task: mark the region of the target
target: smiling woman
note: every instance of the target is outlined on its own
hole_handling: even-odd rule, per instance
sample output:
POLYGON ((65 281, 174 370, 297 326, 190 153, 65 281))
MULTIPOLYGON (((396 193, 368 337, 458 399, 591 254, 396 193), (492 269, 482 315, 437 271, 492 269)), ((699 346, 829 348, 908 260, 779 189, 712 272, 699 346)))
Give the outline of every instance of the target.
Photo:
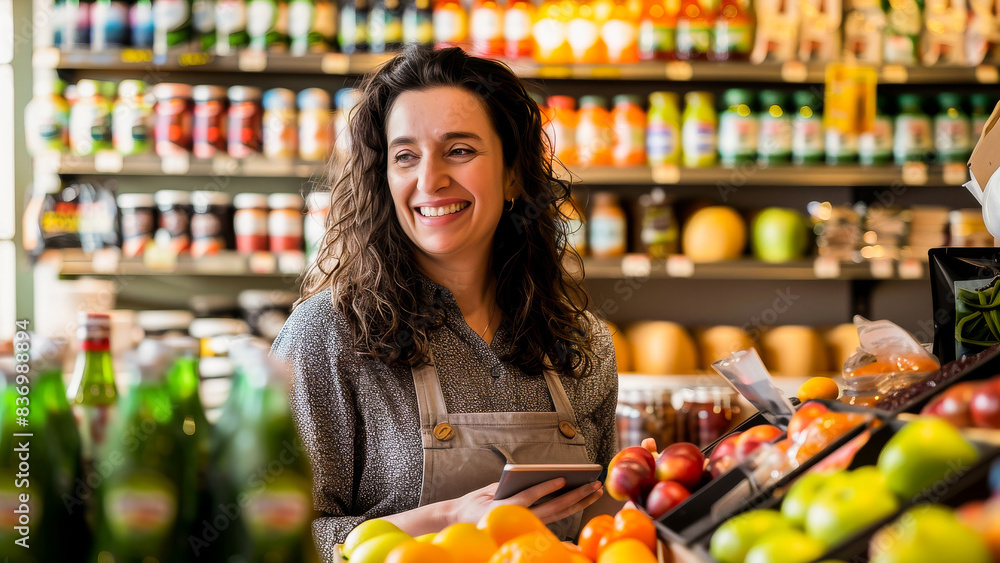
POLYGON ((349 125, 354 145, 345 162, 331 162, 331 204, 323 246, 304 283, 304 295, 276 341, 272 353, 291 362, 295 371, 291 400, 297 423, 313 465, 315 506, 324 514, 313 525, 320 552, 332 557, 332 547, 362 520, 384 517, 412 534, 435 532, 454 522, 475 522, 495 504, 527 505, 563 537, 576 535, 583 512, 603 495, 599 483, 590 483, 535 506, 535 501, 563 487, 558 478, 501 501, 493 499, 497 481, 506 463, 608 463, 614 454, 617 383, 613 346, 606 326, 587 311, 586 294, 566 270, 564 260, 578 258, 567 246, 565 217, 557 210, 568 195, 568 185, 553 178, 550 147, 542 131, 540 110, 512 71, 500 63, 468 56, 458 48, 430 52, 410 48, 364 79, 349 125))

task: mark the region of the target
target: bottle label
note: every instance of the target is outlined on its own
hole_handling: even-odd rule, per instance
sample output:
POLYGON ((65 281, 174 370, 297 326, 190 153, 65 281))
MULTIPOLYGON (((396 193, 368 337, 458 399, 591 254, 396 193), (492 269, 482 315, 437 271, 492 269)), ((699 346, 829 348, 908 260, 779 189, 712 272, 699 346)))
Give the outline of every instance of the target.
POLYGON ((714 158, 717 148, 716 130, 712 123, 696 119, 689 119, 682 125, 682 143, 685 163, 689 166, 697 166, 698 160, 714 158))
POLYGON ((895 131, 893 147, 894 158, 899 162, 925 158, 928 152, 933 148, 931 123, 927 116, 903 115, 896 116, 895 131))
POLYGON ((134 472, 119 483, 110 484, 104 502, 104 511, 109 530, 118 542, 129 544, 136 542, 144 542, 168 536, 173 529, 177 514, 177 502, 178 492, 174 484, 160 473, 147 467, 134 472))
POLYGON ((636 44, 638 31, 636 26, 633 22, 617 19, 613 19, 606 22, 601 29, 601 38, 607 47, 609 59, 613 61, 621 58, 628 49, 636 44))
POLYGON ((913 65, 915 62, 915 42, 911 37, 904 35, 893 35, 889 34, 885 39, 884 49, 885 53, 885 63, 890 64, 913 65))
POLYGON ((837 159, 850 158, 858 154, 858 136, 844 133, 834 128, 830 128, 826 130, 825 143, 825 148, 828 158, 837 159))
POLYGON ((481 8, 473 11, 471 15, 470 28, 472 39, 478 41, 485 41, 498 40, 503 37, 502 28, 502 16, 499 10, 481 8))
POLYGON ((113 143, 116 150, 124 155, 138 154, 147 151, 149 147, 149 124, 151 120, 151 109, 119 102, 115 107, 112 120, 113 132, 113 143))
POLYGON ((730 25, 725 22, 721 22, 716 25, 715 36, 714 51, 718 53, 739 54, 744 55, 749 54, 753 46, 753 28, 745 25, 730 25))
POLYGON ((652 59, 657 54, 673 53, 675 50, 675 34, 672 28, 656 25, 652 20, 645 20, 640 23, 638 31, 637 41, 639 50, 645 59, 652 59))
POLYGON ((586 52, 594 46, 598 40, 600 32, 597 26, 593 21, 582 18, 575 18, 569 22, 566 28, 567 32, 567 40, 573 52, 574 58, 579 61, 584 59, 586 52))
POLYGON ((576 148, 576 131, 559 120, 552 120, 545 127, 546 131, 549 135, 553 151, 555 154, 576 148))
POLYGON ((676 33, 676 44, 678 52, 697 54, 704 54, 708 53, 711 43, 711 29, 700 23, 698 24, 678 25, 676 33))
POLYGON ((797 118, 793 120, 792 147, 792 153, 798 158, 803 158, 810 159, 823 156, 824 151, 824 141, 820 118, 816 117, 812 118, 797 118))
POLYGON ((786 156, 791 153, 792 137, 791 120, 786 117, 774 117, 767 114, 760 118, 760 135, 758 143, 758 153, 762 156, 786 156))
POLYGON ((235 213, 234 222, 234 229, 237 235, 266 235, 268 231, 268 221, 267 214, 264 210, 258 209, 240 209, 235 213))
POLYGON ((670 123, 658 122, 653 122, 648 125, 646 133, 646 145, 648 160, 651 165, 666 164, 676 164, 679 148, 678 131, 676 126, 670 123))
POLYGON ((726 161, 732 161, 741 158, 753 158, 757 151, 758 125, 757 119, 752 116, 741 116, 731 111, 727 111, 720 115, 718 144, 720 157, 726 161))
POLYGON ((506 41, 523 41, 531 38, 531 15, 526 9, 508 9, 504 15, 503 30, 503 34, 506 41))
POLYGON ((891 159, 893 151, 893 128, 891 119, 880 115, 875 118, 872 131, 861 135, 859 139, 859 157, 864 164, 871 164, 877 161, 883 161, 891 159))
POLYGON ((957 118, 937 117, 934 122, 934 145, 940 156, 945 157, 952 157, 961 156, 970 150, 970 122, 964 118, 957 118))
POLYGON ((296 115, 294 110, 273 110, 264 112, 263 123, 263 153, 269 157, 282 158, 294 158, 297 153, 297 138, 296 115))
POLYGON ((325 110, 309 110, 299 113, 299 149, 300 157, 307 160, 322 160, 326 158, 330 140, 331 121, 329 112, 325 110))
POLYGON ((111 45, 128 45, 128 10, 124 2, 118 1, 96 3, 92 9, 92 34, 91 43, 99 47, 111 45))
POLYGON ((282 475, 262 489, 249 493, 244 514, 247 519, 247 529, 251 536, 258 539, 275 541, 296 538, 308 529, 311 518, 311 504, 308 485, 300 476, 282 475))
POLYGON ((154 25, 151 5, 146 3, 136 3, 131 7, 129 17, 131 29, 131 43, 134 48, 147 48, 153 46, 154 29, 154 25))
POLYGON ((602 255, 623 253, 626 246, 626 225, 622 218, 602 216, 598 215, 591 218, 588 225, 590 236, 590 248, 594 254, 602 255))
POLYGON ((38 99, 30 104, 27 118, 25 124, 29 148, 34 155, 44 149, 59 150, 65 148, 65 136, 67 132, 69 117, 65 111, 61 111, 56 105, 47 100, 38 99))
POLYGON ((74 154, 81 156, 87 156, 111 146, 111 116, 106 104, 82 100, 76 103, 70 113, 69 129, 70 143, 74 154))

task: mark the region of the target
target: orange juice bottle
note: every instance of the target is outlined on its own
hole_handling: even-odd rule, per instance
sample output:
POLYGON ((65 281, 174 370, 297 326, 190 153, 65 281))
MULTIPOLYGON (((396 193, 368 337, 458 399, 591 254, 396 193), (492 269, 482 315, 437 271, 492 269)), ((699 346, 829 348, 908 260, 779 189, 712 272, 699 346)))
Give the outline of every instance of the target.
POLYGON ((565 165, 572 165, 577 163, 577 149, 576 140, 578 117, 575 108, 575 100, 569 96, 551 96, 547 99, 549 120, 545 125, 545 131, 549 138, 554 156, 565 165))
POLYGON ((638 36, 637 40, 640 60, 674 60, 676 45, 675 41, 677 14, 679 7, 677 0, 648 0, 640 19, 638 36))
POLYGON ((633 8, 627 0, 615 0, 610 18, 601 26, 601 37, 607 49, 608 63, 630 63, 639 61, 638 48, 639 14, 633 8))
POLYGON ((483 57, 499 57, 504 55, 504 43, 503 30, 504 10, 499 4, 497 0, 476 0, 470 12, 470 26, 469 31, 472 54, 483 57))
POLYGON ((606 109, 607 101, 604 97, 591 95, 580 98, 580 104, 579 119, 576 132, 576 138, 578 161, 581 165, 609 165, 613 162, 611 149, 612 145, 613 133, 610 114, 606 109))
POLYGON ((527 0, 511 0, 504 14, 503 33, 505 47, 504 55, 509 58, 530 57, 533 51, 534 43, 532 39, 532 25, 535 9, 533 3, 527 0))
POLYGON ((613 98, 614 107, 611 113, 614 134, 612 150, 612 158, 615 166, 636 166, 646 164, 646 150, 645 146, 646 128, 646 115, 641 106, 641 97, 634 95, 618 95, 613 98))
POLYGON ((437 49, 456 46, 464 48, 468 38, 468 15, 459 0, 436 0, 432 16, 435 48, 437 49))
POLYGON ((676 57, 680 60, 706 60, 711 47, 712 34, 714 27, 714 14, 710 13, 706 2, 698 0, 682 0, 676 23, 676 57))
POLYGON ((577 63, 602 63, 607 62, 607 55, 606 48, 600 34, 600 26, 593 6, 588 3, 582 3, 578 7, 567 28, 568 40, 573 56, 573 61, 577 63))
POLYGON ((563 64, 572 62, 573 58, 571 49, 567 40, 567 27, 575 12, 575 2, 571 0, 546 0, 539 8, 535 15, 532 31, 534 42, 534 57, 538 62, 550 64, 563 64))

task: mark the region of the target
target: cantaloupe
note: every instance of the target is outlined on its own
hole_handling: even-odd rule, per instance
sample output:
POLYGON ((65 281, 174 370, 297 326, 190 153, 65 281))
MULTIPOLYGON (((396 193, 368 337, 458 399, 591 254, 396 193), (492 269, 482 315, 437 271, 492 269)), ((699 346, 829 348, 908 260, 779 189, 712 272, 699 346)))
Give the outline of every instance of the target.
POLYGON ((682 240, 683 253, 694 262, 710 262, 736 259, 742 255, 746 243, 747 231, 745 221, 735 209, 725 206, 711 206, 696 211, 683 227, 682 240))
POLYGON ((612 336, 616 358, 617 369, 619 373, 633 372, 632 351, 629 342, 621 329, 616 325, 609 321, 605 321, 612 336))
POLYGON ((836 326, 826 331, 825 335, 825 339, 831 364, 831 371, 840 373, 843 369, 844 364, 857 350, 860 344, 856 326, 852 323, 845 323, 836 326))
POLYGON ((695 335, 703 368, 710 370, 712 363, 728 356, 736 351, 743 350, 753 347, 753 342, 745 330, 735 326, 716 326, 697 331, 695 335))
POLYGON ((785 325, 766 330, 761 340, 762 358, 771 374, 777 376, 809 377, 829 371, 825 343, 817 331, 811 327, 796 325, 785 325))
POLYGON ((645 374, 693 374, 698 366, 696 345, 688 333, 680 324, 664 321, 646 321, 630 325, 625 332, 627 339, 631 345, 634 367, 637 372, 645 374))

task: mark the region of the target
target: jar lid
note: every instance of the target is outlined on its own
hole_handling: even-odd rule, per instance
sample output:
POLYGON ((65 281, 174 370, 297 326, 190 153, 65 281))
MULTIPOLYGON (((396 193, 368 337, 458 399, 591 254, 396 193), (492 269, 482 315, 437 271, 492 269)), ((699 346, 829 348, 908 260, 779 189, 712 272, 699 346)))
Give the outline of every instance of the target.
POLYGON ((238 102, 259 100, 261 97, 261 89, 256 87, 246 86, 233 86, 228 89, 228 96, 231 102, 238 102))
POLYGON ((136 208, 153 207, 155 203, 153 194, 143 193, 122 193, 117 195, 116 200, 119 208, 136 208))
POLYGON ((655 92, 652 92, 649 96, 650 105, 662 105, 671 104, 675 106, 678 104, 678 94, 674 92, 659 91, 655 92))
POLYGON ((309 88, 299 92, 296 99, 297 104, 300 110, 306 111, 311 110, 330 110, 330 96, 327 91, 319 88, 309 88))
POLYGON ((233 204, 238 209, 250 209, 257 208, 266 209, 268 206, 268 200, 267 195, 256 193, 239 193, 233 199, 233 204))
POLYGON ((580 108, 582 109, 586 107, 597 107, 606 108, 607 104, 607 99, 602 96, 592 95, 588 95, 580 98, 580 108))
POLYGON ((547 97, 547 107, 555 109, 574 110, 576 106, 576 101, 572 96, 558 95, 557 95, 547 97))
POLYGON ((295 109, 296 103, 296 95, 293 91, 286 88, 272 88, 263 93, 262 104, 265 110, 295 109))
POLYGON ((176 83, 159 83, 152 87, 152 93, 157 100, 162 101, 174 98, 191 98, 192 90, 192 86, 188 84, 176 83))
POLYGON ((192 90, 192 96, 195 102, 206 102, 210 100, 224 100, 227 96, 226 87, 214 85, 195 85, 192 90))
POLYGON ((232 196, 224 192, 212 191, 205 191, 200 190, 191 192, 191 201, 193 206, 197 209, 204 209, 210 206, 229 206, 232 202, 232 196))
POLYGON ((149 310, 137 312, 137 323, 145 332, 162 332, 170 330, 181 330, 186 332, 190 324, 194 319, 194 315, 190 311, 182 310, 149 310))
POLYGON ((189 327, 189 333, 192 337, 199 338, 210 338, 221 335, 236 335, 249 333, 249 327, 243 320, 226 318, 204 318, 193 320, 189 327))
POLYGON ((330 191, 313 191, 306 195, 306 206, 309 211, 318 211, 330 208, 331 198, 330 191))
POLYGON ((164 206, 169 205, 185 205, 190 204, 190 192, 179 190, 159 190, 154 195, 155 204, 164 206))
POLYGON ((118 86, 118 95, 122 98, 132 98, 140 96, 146 92, 147 86, 145 81, 130 79, 121 81, 118 86))
POLYGON ((82 79, 77 82, 76 87, 76 95, 80 98, 85 98, 97 95, 101 90, 101 85, 99 81, 90 79, 82 79))
POLYGON ((264 310, 272 308, 291 309, 298 297, 298 292, 274 290, 245 290, 239 293, 238 301, 241 308, 248 311, 264 310))
POLYGON ((292 209, 301 210, 303 206, 303 200, 298 194, 290 193, 276 193, 268 195, 267 199, 267 205, 272 209, 292 209))

